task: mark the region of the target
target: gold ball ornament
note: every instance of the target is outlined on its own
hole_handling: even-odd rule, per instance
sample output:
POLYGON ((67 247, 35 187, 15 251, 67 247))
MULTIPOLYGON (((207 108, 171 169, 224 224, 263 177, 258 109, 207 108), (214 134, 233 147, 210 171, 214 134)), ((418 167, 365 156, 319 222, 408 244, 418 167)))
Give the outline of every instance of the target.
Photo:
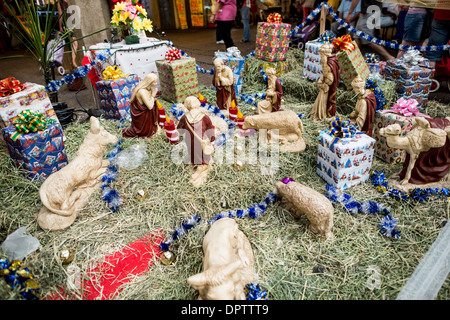
POLYGON ((165 265, 170 265, 174 263, 176 259, 176 258, 173 252, 169 251, 166 251, 161 254, 161 262, 165 265))
POLYGON ((140 189, 136 192, 136 199, 140 201, 144 200, 147 196, 148 194, 148 190, 140 189))
POLYGON ((234 165, 234 167, 240 170, 244 170, 245 169, 245 165, 242 161, 238 160, 237 160, 234 165))
POLYGON ((255 106, 251 106, 253 107, 250 107, 250 112, 255 113, 257 112, 257 108, 255 106))
POLYGON ((62 249, 59 254, 59 258, 62 264, 65 265, 70 264, 74 259, 74 251, 71 249, 62 249))

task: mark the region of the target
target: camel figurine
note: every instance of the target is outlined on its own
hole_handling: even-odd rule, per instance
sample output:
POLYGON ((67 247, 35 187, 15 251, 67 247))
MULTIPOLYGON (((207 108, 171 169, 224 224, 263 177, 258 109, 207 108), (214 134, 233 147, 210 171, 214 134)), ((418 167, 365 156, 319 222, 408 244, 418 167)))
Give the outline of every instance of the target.
POLYGON ((100 124, 99 120, 94 117, 90 117, 90 130, 78 150, 74 159, 67 165, 60 170, 50 175, 42 184, 39 190, 40 199, 43 205, 38 214, 38 224, 42 229, 53 231, 66 229, 73 223, 76 218, 78 213, 87 204, 89 197, 101 184, 101 179, 109 165, 109 160, 104 160, 103 158, 107 145, 118 143, 118 138, 105 130, 100 124))
POLYGON ((386 138, 388 147, 402 149, 406 151, 407 155, 403 169, 400 173, 390 177, 395 181, 398 175, 400 180, 399 185, 405 190, 416 187, 443 187, 450 183, 450 175, 449 171, 450 165, 450 118, 443 119, 441 118, 429 119, 421 117, 415 117, 412 123, 412 128, 405 136, 401 136, 401 128, 399 124, 393 124, 380 129, 380 135, 386 138))

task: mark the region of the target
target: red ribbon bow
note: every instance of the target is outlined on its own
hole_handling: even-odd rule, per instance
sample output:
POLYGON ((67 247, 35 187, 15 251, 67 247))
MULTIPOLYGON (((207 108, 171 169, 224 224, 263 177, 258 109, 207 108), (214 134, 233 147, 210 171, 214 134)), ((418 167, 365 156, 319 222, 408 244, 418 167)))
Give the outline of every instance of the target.
POLYGON ((282 19, 280 14, 278 13, 270 13, 268 17, 267 18, 267 22, 270 23, 282 23, 282 19))
POLYGON ((21 91, 25 89, 25 87, 21 82, 17 80, 13 77, 9 77, 0 81, 0 97, 5 97, 10 95, 21 91))
POLYGON ((355 50, 355 46, 352 42, 351 36, 349 35, 344 35, 344 36, 336 38, 332 43, 333 44, 333 48, 335 51, 344 50, 352 51, 355 50))

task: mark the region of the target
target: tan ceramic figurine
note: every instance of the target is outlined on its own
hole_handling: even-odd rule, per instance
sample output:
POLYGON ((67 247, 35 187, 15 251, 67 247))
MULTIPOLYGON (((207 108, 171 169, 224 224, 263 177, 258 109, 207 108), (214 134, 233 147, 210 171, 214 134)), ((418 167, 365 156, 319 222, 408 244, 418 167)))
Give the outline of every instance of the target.
POLYGON ((107 145, 117 143, 119 138, 107 132, 100 124, 99 120, 94 117, 90 117, 90 130, 79 148, 75 157, 69 164, 58 171, 50 175, 42 184, 39 191, 40 198, 43 206, 39 212, 37 220, 40 227, 45 230, 62 230, 68 228, 75 220, 79 211, 82 210, 87 203, 91 194, 98 189, 101 183, 101 179, 105 172, 109 164, 109 160, 104 160, 103 157, 107 145))
POLYGON ((205 236, 203 242, 203 250, 204 254, 203 263, 203 271, 188 278, 187 281, 191 286, 199 292, 199 300, 246 300, 245 286, 253 282, 253 278, 254 258, 250 243, 244 233, 240 231, 234 219, 226 218, 221 218, 212 224, 210 229, 205 236))
POLYGON ((306 215, 310 223, 310 229, 313 233, 318 234, 326 238, 331 238, 332 235, 334 208, 332 204, 325 196, 318 192, 297 182, 288 179, 287 181, 280 181, 275 184, 275 188, 273 192, 276 195, 281 207, 287 210, 299 218, 303 215, 306 215))
POLYGON ((339 81, 339 65, 335 54, 332 53, 332 46, 328 43, 323 44, 319 50, 321 58, 322 75, 318 82, 319 93, 309 116, 315 121, 318 121, 324 119, 328 121, 336 115, 336 94, 339 81))
POLYGON ((223 111, 226 116, 228 116, 228 110, 231 106, 232 101, 237 103, 235 91, 234 80, 234 76, 231 68, 225 65, 221 58, 216 58, 213 63, 215 68, 212 85, 216 88, 216 102, 218 107, 223 111))
POLYGON ((393 124, 380 129, 380 134, 386 138, 387 145, 392 148, 397 148, 405 150, 407 154, 403 168, 400 173, 396 174, 389 178, 393 186, 405 191, 415 188, 429 188, 433 187, 446 188, 450 188, 450 118, 439 118, 429 119, 421 117, 414 118, 411 130, 403 137, 399 124, 393 124))
POLYGON ((186 98, 184 106, 185 112, 177 125, 178 130, 183 130, 182 135, 184 132, 184 141, 187 147, 190 164, 194 166, 194 171, 191 182, 192 182, 194 186, 199 186, 205 183, 207 176, 211 169, 211 155, 214 153, 215 129, 207 110, 201 107, 201 104, 198 98, 192 96, 187 98, 186 98))
POLYGON ((375 118, 377 101, 374 92, 370 90, 365 88, 365 81, 359 76, 352 81, 352 86, 355 93, 357 94, 358 98, 355 109, 349 116, 349 120, 354 124, 358 125, 360 131, 371 137, 372 137, 373 123, 375 118))
POLYGON ((266 91, 266 95, 265 99, 258 103, 258 114, 269 113, 278 111, 280 109, 281 103, 283 96, 283 90, 281 82, 276 75, 276 70, 273 68, 269 68, 265 71, 268 77, 268 87, 266 91))
POLYGON ((279 150, 283 152, 299 153, 304 151, 306 147, 305 141, 302 137, 303 131, 303 125, 301 120, 295 112, 290 110, 286 110, 273 113, 269 113, 249 116, 245 117, 244 123, 242 127, 243 130, 250 129, 257 129, 255 130, 267 129, 267 141, 269 144, 274 143, 277 141, 281 144, 279 150))

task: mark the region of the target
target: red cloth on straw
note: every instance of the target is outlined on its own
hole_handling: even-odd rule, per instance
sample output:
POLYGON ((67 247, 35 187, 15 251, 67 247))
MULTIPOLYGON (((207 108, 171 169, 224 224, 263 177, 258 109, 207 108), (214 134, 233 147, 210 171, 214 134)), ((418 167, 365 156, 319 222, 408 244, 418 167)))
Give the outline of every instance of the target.
MULTIPOLYGON (((91 269, 86 272, 86 278, 89 279, 82 282, 82 300, 110 300, 120 293, 122 285, 147 272, 153 264, 153 258, 158 257, 161 253, 159 245, 163 240, 161 229, 156 232, 140 239, 130 244, 121 250, 105 257, 104 262, 91 269)), ((52 294, 44 300, 63 300, 70 299, 64 293, 62 287, 59 294, 52 294)))

